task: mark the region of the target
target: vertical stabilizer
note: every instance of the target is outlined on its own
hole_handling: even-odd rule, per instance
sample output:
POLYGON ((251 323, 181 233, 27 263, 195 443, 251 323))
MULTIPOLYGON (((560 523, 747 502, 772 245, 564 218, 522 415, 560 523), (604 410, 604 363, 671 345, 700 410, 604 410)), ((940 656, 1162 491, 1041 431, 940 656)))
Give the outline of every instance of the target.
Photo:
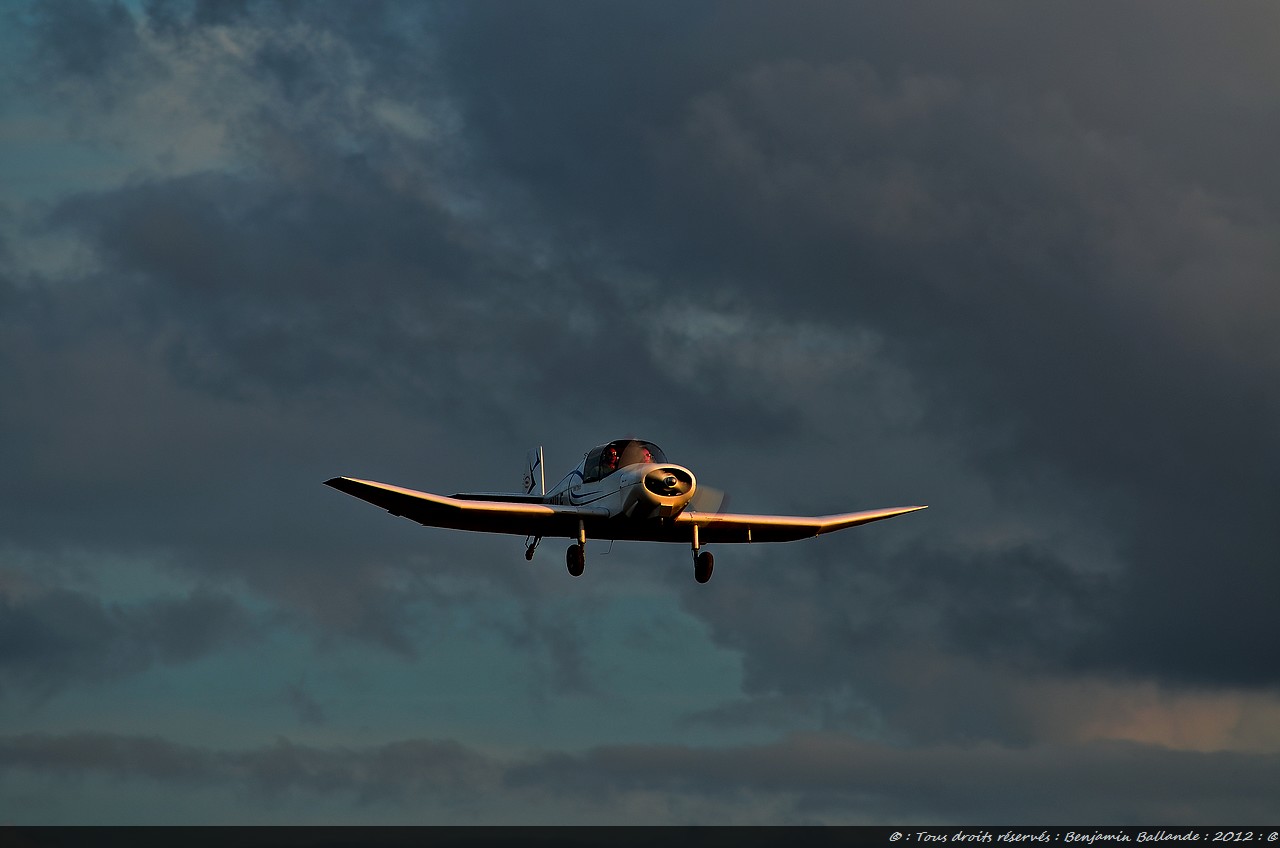
POLYGON ((543 454, 542 447, 540 446, 527 452, 523 481, 525 494, 536 494, 540 496, 545 496, 545 477, 543 463, 543 454))

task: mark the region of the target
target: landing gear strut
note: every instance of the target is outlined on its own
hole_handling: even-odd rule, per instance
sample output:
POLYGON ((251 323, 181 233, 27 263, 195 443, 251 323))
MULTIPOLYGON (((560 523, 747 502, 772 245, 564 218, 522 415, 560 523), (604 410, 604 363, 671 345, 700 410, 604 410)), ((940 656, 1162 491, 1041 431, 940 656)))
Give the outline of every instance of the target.
POLYGON ((566 552, 566 562, 569 573, 574 577, 578 577, 583 574, 585 567, 585 544, 586 540, 585 527, 583 521, 579 519, 577 543, 569 547, 566 552))
POLYGON ((714 558, 710 552, 700 552, 698 526, 694 523, 692 531, 692 547, 694 563, 694 572, 695 580, 700 584, 705 584, 710 580, 713 572, 714 558))

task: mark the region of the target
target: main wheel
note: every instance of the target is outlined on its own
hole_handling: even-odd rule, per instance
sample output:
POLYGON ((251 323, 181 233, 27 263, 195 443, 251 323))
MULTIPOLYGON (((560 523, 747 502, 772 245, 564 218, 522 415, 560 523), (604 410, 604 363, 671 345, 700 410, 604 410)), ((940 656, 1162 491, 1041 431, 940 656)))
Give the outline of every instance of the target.
POLYGON ((584 573, 585 565, 585 551, 583 545, 575 544, 568 547, 566 554, 566 560, 567 568, 570 574, 575 577, 579 577, 584 573))
POLYGON ((703 584, 707 583, 711 578, 713 570, 714 558, 712 554, 708 551, 704 551, 695 558, 695 579, 698 583, 703 584))

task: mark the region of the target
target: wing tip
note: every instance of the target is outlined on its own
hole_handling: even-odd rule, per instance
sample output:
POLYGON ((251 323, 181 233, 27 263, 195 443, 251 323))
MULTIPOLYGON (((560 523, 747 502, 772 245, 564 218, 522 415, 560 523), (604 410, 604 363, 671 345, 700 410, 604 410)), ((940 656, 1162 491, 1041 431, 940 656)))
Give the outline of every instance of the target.
POLYGON ((368 485, 368 481, 363 481, 356 478, 352 478, 343 476, 337 476, 324 481, 322 484, 346 494, 352 494, 368 485))
POLYGON ((818 521, 825 523, 819 533, 823 533, 901 516, 926 509, 928 505, 917 505, 913 506, 887 508, 827 517, 818 521))

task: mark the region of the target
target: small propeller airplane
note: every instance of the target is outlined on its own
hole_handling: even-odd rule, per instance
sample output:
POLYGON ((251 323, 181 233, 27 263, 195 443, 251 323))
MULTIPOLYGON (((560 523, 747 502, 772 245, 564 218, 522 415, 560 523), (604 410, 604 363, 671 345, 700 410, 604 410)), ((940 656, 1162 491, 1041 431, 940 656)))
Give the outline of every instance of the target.
POLYGON ((586 538, 691 543, 696 581, 705 584, 712 576, 714 558, 710 551, 700 551, 702 543, 782 542, 803 539, 924 509, 921 505, 813 517, 719 513, 724 494, 698 485, 690 469, 670 462, 654 442, 622 438, 594 448, 550 492, 546 491, 541 446, 527 453, 521 493, 471 492, 443 496, 367 480, 336 476, 324 484, 425 526, 526 536, 525 558, 530 561, 543 537, 562 537, 576 540, 566 551, 567 571, 576 578, 584 573, 586 538))

